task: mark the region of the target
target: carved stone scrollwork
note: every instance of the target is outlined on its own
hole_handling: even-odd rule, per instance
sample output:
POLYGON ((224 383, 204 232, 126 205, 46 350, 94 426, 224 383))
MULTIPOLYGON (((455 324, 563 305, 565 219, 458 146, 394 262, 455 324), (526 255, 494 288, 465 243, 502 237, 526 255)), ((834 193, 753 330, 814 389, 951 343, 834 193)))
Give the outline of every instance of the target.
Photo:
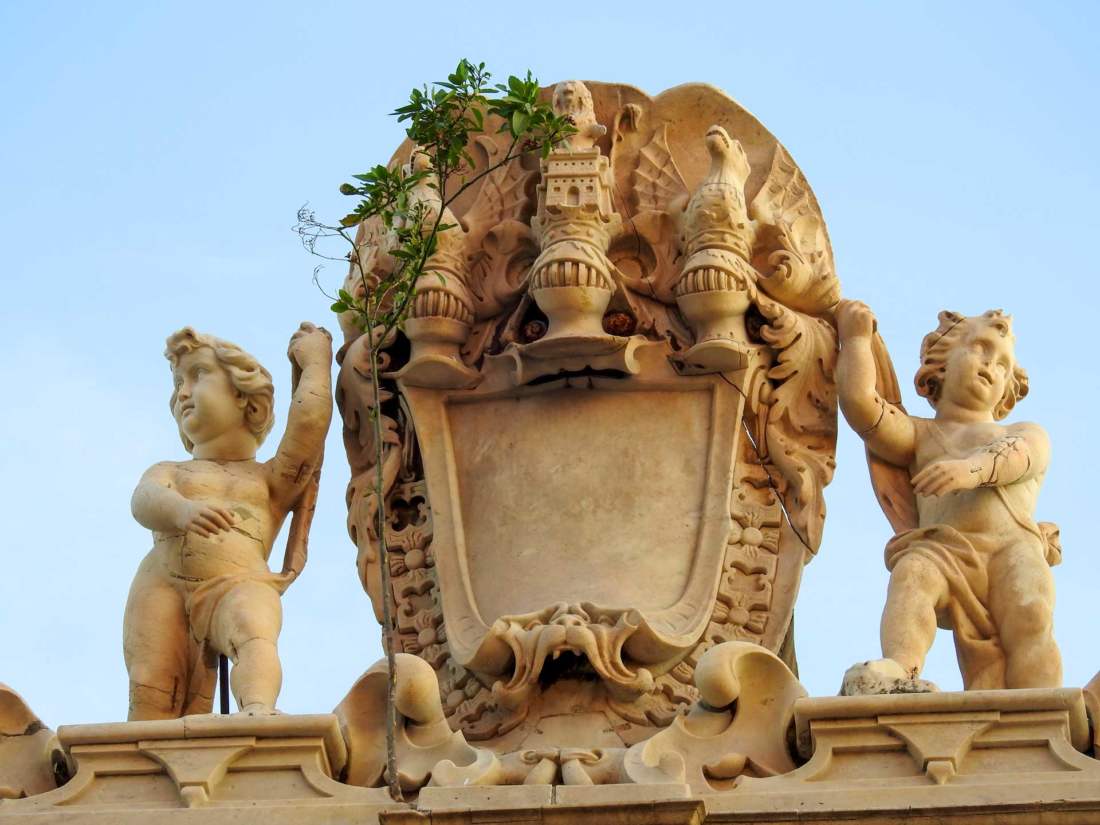
MULTIPOLYGON (((403 790, 414 791, 429 783, 451 785, 500 784, 501 764, 492 752, 468 746, 461 731, 452 731, 443 712, 434 671, 424 660, 409 654, 397 654, 395 706, 399 715, 396 746, 399 780, 403 790)), ((349 766, 347 780, 350 784, 371 787, 382 784, 386 764, 385 723, 387 669, 382 660, 361 677, 335 711, 349 749, 349 766)))
POLYGON ((757 645, 741 642, 728 642, 713 648, 700 660, 695 672, 695 683, 701 697, 687 716, 677 718, 665 729, 627 751, 623 765, 624 779, 640 784, 687 783, 695 794, 704 794, 732 787, 740 776, 767 777, 795 770, 790 745, 795 701, 807 694, 798 681, 775 655, 757 645))

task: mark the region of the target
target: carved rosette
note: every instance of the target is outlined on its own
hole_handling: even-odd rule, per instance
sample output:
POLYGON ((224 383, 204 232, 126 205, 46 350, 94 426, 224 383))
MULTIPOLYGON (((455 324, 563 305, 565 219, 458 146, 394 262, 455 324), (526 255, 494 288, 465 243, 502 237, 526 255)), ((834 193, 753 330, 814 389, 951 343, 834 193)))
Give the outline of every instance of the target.
MULTIPOLYGON (((685 86, 652 99, 626 86, 569 83, 555 93, 582 129, 543 161, 528 156, 501 167, 458 198, 430 268, 441 276, 421 286, 407 328, 391 345, 380 397, 373 396, 359 332, 347 324, 338 394, 352 474, 348 526, 359 550, 359 573, 378 610, 383 597, 394 599, 396 648, 428 662, 439 683, 440 711, 450 728, 488 750, 464 751, 439 731, 439 749, 455 748, 470 765, 416 773, 433 782, 618 782, 649 775, 648 756, 676 746, 678 733, 646 752, 630 750, 687 712, 700 699, 698 667, 711 650, 727 642, 753 643, 794 664, 789 635, 801 571, 820 541, 836 439, 835 332, 830 312, 840 294, 820 210, 803 176, 786 152, 748 113, 710 87, 685 86), (372 414, 384 423, 383 471, 392 593, 379 592, 372 414), (555 743, 552 719, 570 717, 568 742, 555 743)), ((491 166, 507 147, 490 122, 473 147, 480 168, 491 166)))

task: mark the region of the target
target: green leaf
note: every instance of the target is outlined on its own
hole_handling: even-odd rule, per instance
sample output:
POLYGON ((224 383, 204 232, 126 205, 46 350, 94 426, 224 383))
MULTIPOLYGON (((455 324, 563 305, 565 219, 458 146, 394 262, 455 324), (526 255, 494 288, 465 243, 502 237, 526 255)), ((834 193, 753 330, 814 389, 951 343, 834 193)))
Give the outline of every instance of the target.
POLYGON ((511 129, 513 136, 518 138, 525 134, 529 120, 528 115, 521 111, 517 110, 512 114, 511 123, 511 129))

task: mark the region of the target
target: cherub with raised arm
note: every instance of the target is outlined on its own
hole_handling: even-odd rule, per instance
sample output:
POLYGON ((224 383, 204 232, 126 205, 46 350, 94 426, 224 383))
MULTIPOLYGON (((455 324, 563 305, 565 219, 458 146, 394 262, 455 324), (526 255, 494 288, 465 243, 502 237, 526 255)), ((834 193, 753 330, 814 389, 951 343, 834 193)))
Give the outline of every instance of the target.
POLYGON ((130 683, 129 720, 172 718, 211 711, 218 654, 226 655, 233 663, 231 686, 240 711, 251 714, 273 713, 283 677, 276 647, 282 619, 280 597, 305 563, 306 540, 331 412, 331 338, 325 330, 304 322, 289 343, 295 387, 286 429, 275 456, 264 464, 256 461, 256 451, 273 426, 273 387, 270 374, 250 355, 232 343, 185 328, 168 337, 165 354, 171 365, 174 384, 170 406, 191 461, 158 463, 145 472, 134 493, 131 507, 136 520, 153 532, 153 548, 141 562, 131 587, 124 618, 124 652, 130 683), (267 561, 283 521, 294 510, 282 573, 271 573, 267 561))
POLYGON ((1027 374, 1016 363, 1010 317, 995 309, 975 318, 940 312, 938 328, 923 339, 915 389, 935 408, 933 419, 907 415, 896 400, 895 380, 868 306, 856 301, 842 301, 836 315, 841 348, 836 369, 840 406, 849 424, 865 442, 881 502, 897 533, 884 551, 891 578, 881 624, 882 659, 855 666, 846 673, 843 693, 903 692, 936 689, 918 678, 938 626, 951 629, 966 690, 1061 686, 1061 657, 1052 634, 1054 583, 1049 567, 1060 559, 1056 527, 1034 521, 1035 506, 1050 455, 1047 433, 1034 423, 998 424, 1027 392, 1027 374))

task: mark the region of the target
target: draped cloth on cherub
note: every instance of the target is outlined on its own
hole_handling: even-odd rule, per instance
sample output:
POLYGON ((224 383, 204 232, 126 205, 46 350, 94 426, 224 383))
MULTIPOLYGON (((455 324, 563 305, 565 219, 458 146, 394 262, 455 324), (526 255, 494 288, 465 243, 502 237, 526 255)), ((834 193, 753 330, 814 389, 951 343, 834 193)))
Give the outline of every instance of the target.
MULTIPOLYGON (((892 572, 899 560, 907 556, 918 556, 930 563, 944 576, 949 588, 949 598, 945 609, 936 615, 939 627, 953 630, 958 659, 965 689, 970 690, 1003 688, 1003 669, 1004 657, 997 628, 989 609, 989 567, 991 559, 1005 546, 1005 536, 992 537, 979 533, 965 534, 947 524, 935 524, 898 532, 885 547, 886 568, 892 572)), ((1036 523, 1005 487, 994 487, 993 491, 1004 506, 1007 518, 1038 540, 1047 564, 1054 565, 1060 562, 1061 552, 1057 526, 1051 523, 1036 523)), ((924 429, 938 440, 946 453, 952 455, 943 440, 939 438, 934 421, 924 429)))
POLYGON ((231 656, 226 639, 215 638, 214 620, 220 605, 234 589, 247 582, 256 582, 271 586, 281 597, 298 573, 247 572, 212 577, 197 584, 189 593, 185 601, 185 610, 189 620, 188 685, 183 711, 184 715, 207 713, 212 712, 219 654, 231 656))

